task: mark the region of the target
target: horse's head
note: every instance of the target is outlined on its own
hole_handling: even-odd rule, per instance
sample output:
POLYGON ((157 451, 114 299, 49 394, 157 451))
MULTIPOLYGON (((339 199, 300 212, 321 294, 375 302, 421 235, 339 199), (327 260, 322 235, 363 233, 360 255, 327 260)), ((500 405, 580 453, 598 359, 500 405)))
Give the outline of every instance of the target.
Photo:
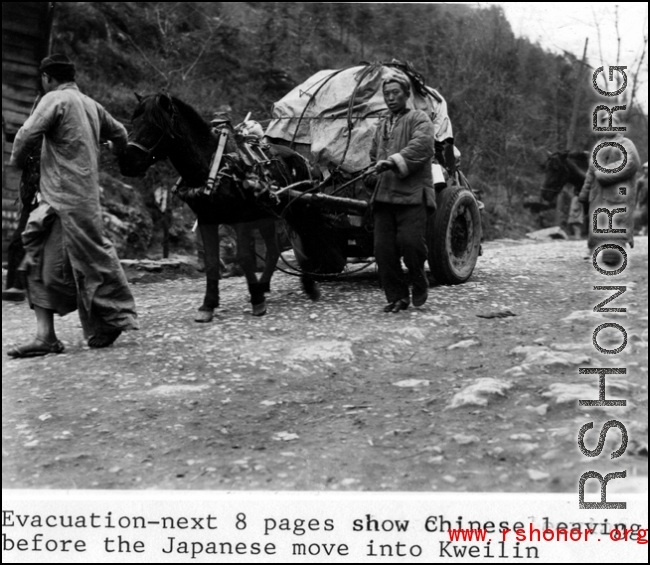
POLYGON ((567 152, 556 152, 549 155, 544 167, 545 177, 542 187, 541 194, 542 198, 548 202, 552 202, 556 199, 557 195, 562 189, 569 179, 570 173, 566 162, 567 156, 567 152))
POLYGON ((173 99, 168 94, 156 94, 143 97, 136 95, 138 99, 138 104, 132 116, 132 129, 128 139, 127 149, 119 156, 120 173, 126 176, 139 176, 144 174, 148 168, 158 161, 166 159, 169 153, 170 143, 178 134, 177 130, 178 110, 173 99))

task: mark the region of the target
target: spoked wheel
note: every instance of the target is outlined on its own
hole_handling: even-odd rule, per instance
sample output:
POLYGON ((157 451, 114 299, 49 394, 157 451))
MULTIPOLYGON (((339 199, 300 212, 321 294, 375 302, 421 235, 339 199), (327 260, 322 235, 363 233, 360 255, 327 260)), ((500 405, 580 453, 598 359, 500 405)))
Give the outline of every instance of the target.
POLYGON ((429 223, 427 237, 427 241, 429 252, 428 259, 431 271, 436 280, 443 284, 460 284, 468 280, 471 276, 475 267, 480 251, 481 235, 481 225, 479 205, 470 189, 456 185, 445 188, 438 196, 437 211, 429 223))

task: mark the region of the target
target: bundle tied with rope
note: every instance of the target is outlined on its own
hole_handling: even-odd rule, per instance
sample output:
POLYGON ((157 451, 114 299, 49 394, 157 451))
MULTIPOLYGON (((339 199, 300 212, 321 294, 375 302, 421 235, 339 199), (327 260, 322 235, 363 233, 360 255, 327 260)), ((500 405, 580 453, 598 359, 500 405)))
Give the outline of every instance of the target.
POLYGON ((319 71, 273 105, 273 118, 266 131, 266 136, 274 142, 285 143, 302 154, 306 155, 323 170, 354 175, 365 169, 369 164, 369 152, 374 131, 380 117, 387 110, 382 91, 382 85, 387 79, 398 78, 410 85, 411 95, 407 103, 408 107, 424 111, 433 121, 436 132, 436 142, 440 143, 453 141, 453 134, 445 100, 436 90, 426 85, 424 77, 414 69, 410 63, 393 60, 389 62, 364 63, 341 69, 319 71))
MULTIPOLYGON (((375 194, 377 172, 370 160, 370 149, 376 126, 381 115, 387 111, 382 90, 383 83, 388 79, 396 79, 409 86, 411 93, 409 100, 410 107, 424 110, 433 119, 436 114, 446 117, 446 104, 436 91, 427 87, 423 76, 415 71, 411 64, 394 60, 390 62, 363 63, 341 69, 320 71, 290 92, 273 106, 273 116, 265 135, 275 143, 285 143, 311 159, 327 177, 316 189, 312 201, 320 200, 338 215, 340 227, 355 226, 359 231, 372 232, 372 204, 375 194)), ((447 129, 440 133, 450 137, 450 125, 447 119, 447 129)))

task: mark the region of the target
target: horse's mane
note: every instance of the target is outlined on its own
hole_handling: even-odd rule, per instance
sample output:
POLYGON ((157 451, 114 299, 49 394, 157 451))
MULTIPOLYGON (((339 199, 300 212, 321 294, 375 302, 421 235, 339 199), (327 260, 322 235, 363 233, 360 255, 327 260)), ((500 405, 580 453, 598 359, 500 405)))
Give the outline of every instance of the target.
POLYGON ((179 135, 178 124, 174 118, 176 113, 182 116, 187 123, 188 127, 197 135, 207 137, 211 137, 211 128, 204 120, 197 111, 188 104, 175 97, 162 93, 158 93, 144 98, 141 103, 141 112, 147 120, 165 132, 175 136, 179 135))

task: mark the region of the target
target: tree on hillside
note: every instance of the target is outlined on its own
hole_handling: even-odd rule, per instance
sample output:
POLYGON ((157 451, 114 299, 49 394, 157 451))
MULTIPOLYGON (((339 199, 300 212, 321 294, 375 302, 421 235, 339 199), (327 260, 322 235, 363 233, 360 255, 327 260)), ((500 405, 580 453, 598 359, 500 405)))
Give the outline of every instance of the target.
MULTIPOLYGON (((409 62, 446 98, 464 170, 485 188, 489 216, 507 215, 519 206, 526 191, 538 191, 541 180, 539 153, 565 148, 574 98, 581 100, 579 109, 590 105, 596 98, 588 80, 580 87, 580 60, 572 54, 555 55, 523 38, 516 38, 501 8, 463 4, 307 3, 255 2, 58 2, 55 15, 54 48, 68 53, 77 61, 83 89, 106 105, 111 112, 127 121, 134 105, 133 91, 148 93, 164 88, 194 106, 206 119, 221 106, 231 106, 234 121, 243 118, 250 110, 259 122, 270 118, 271 105, 299 83, 322 69, 342 68, 365 61, 389 61, 395 58, 409 62)), ((628 115, 639 151, 647 156, 647 117, 634 100, 640 89, 636 80, 630 82, 629 95, 633 96, 628 115)), ((577 115, 573 149, 587 149, 592 142, 591 113, 583 112, 577 115)), ((628 68, 628 76, 640 75, 647 68, 647 53, 640 53, 640 59, 628 68)))

